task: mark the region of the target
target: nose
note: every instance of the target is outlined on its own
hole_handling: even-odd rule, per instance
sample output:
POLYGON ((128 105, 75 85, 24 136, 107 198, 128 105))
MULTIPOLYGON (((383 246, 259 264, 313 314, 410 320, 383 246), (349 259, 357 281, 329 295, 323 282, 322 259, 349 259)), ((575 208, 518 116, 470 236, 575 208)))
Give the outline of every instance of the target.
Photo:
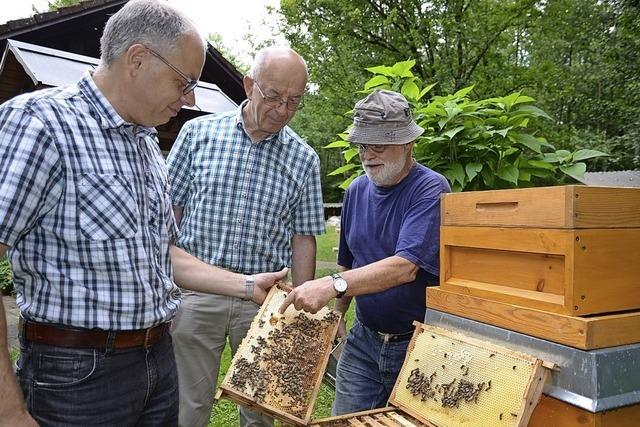
POLYGON ((180 98, 181 103, 190 107, 193 107, 195 104, 195 90, 192 91, 186 94, 183 94, 180 98))
POLYGON ((360 159, 362 160, 366 160, 371 159, 375 157, 375 153, 372 150, 368 149, 363 149, 365 150, 360 150, 358 151, 360 159))
POLYGON ((284 116, 288 115, 290 112, 287 108, 287 102, 285 101, 280 101, 280 102, 274 109, 279 115, 284 116))

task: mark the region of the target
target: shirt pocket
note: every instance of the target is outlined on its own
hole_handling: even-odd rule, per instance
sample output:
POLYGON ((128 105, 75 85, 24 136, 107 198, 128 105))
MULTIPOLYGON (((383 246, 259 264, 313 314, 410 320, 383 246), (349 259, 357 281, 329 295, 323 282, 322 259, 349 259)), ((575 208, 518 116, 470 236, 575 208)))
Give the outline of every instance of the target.
POLYGON ((78 203, 80 230, 83 236, 88 239, 97 241, 129 238, 135 235, 137 231, 138 211, 130 182, 132 177, 110 174, 82 174, 78 188, 78 203))

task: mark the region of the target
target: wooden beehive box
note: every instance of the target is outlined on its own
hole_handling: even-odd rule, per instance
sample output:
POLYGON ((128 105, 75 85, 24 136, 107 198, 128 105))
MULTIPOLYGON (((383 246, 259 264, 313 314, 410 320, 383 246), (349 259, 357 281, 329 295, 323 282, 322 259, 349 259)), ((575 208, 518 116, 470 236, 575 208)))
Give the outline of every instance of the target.
POLYGON ((365 426, 369 427, 386 426, 501 426, 526 426, 539 399, 551 365, 533 357, 453 332, 415 322, 416 330, 409 345, 404 363, 389 400, 391 407, 373 411, 368 411, 315 421, 312 426, 365 426))
POLYGON ((315 401, 328 360, 330 348, 336 334, 340 317, 339 313, 325 308, 314 314, 297 311, 291 304, 282 316, 278 310, 286 295, 286 291, 278 286, 273 286, 237 351, 226 375, 218 390, 216 398, 226 397, 279 419, 286 423, 296 425, 308 425, 315 401))
POLYGON ((640 189, 566 186, 558 187, 445 194, 442 199, 441 264, 440 284, 443 290, 565 315, 576 316, 640 309, 640 228, 640 189))
POLYGON ((535 228, 550 228, 571 229, 594 228, 640 228, 640 189, 632 188, 598 187, 569 185, 567 186, 546 187, 523 189, 482 191, 444 194, 442 198, 441 208, 442 214, 442 225, 450 226, 530 227, 535 228))
POLYGON ((584 229, 580 230, 441 226, 441 267, 440 284, 442 289, 460 293, 567 315, 579 316, 636 309, 640 308, 640 228, 618 229, 584 229))

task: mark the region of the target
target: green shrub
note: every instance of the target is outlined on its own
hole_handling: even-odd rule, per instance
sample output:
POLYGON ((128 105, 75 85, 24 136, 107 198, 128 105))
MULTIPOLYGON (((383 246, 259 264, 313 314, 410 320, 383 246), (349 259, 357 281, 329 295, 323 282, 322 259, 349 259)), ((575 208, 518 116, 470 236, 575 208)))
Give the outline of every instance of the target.
MULTIPOLYGON (((417 161, 446 176, 454 191, 475 190, 552 185, 572 181, 584 175, 586 168, 584 160, 607 155, 599 151, 586 149, 574 151, 558 150, 544 138, 538 135, 535 124, 539 120, 551 120, 546 113, 534 105, 535 100, 518 92, 502 97, 474 100, 469 96, 474 86, 466 87, 451 95, 435 97, 422 101, 435 84, 425 84, 410 71, 416 62, 411 60, 397 63, 392 66, 379 66, 366 69, 375 75, 364 86, 363 94, 378 89, 387 89, 402 93, 410 103, 415 121, 427 131, 415 142, 414 151, 417 161)), ((346 141, 347 133, 341 133, 338 140, 324 147, 342 149, 346 164, 329 173, 335 175, 349 173, 349 177, 339 185, 344 189, 363 172, 358 162, 357 150, 346 141)))

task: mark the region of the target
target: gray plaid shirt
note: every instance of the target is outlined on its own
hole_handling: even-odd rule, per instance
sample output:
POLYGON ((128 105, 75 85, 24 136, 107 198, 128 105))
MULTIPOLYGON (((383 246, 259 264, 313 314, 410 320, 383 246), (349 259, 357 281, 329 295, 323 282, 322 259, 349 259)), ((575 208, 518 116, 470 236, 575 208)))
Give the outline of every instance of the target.
POLYGON ((173 282, 168 245, 176 231, 170 203, 166 167, 157 143, 155 130, 124 122, 97 87, 89 75, 85 75, 78 84, 70 87, 40 91, 15 98, 0 107, 0 241, 12 247, 8 253, 13 270, 18 304, 24 316, 35 321, 109 330, 125 330, 147 328, 172 318, 179 306, 179 290, 173 282))
POLYGON ((184 208, 177 245, 204 261, 235 272, 252 273, 275 270, 291 265, 291 239, 293 235, 311 235, 324 233, 324 221, 318 157, 314 150, 304 142, 288 127, 254 145, 244 130, 240 106, 236 111, 197 118, 187 122, 182 129, 168 157, 168 163, 173 203, 184 208))

